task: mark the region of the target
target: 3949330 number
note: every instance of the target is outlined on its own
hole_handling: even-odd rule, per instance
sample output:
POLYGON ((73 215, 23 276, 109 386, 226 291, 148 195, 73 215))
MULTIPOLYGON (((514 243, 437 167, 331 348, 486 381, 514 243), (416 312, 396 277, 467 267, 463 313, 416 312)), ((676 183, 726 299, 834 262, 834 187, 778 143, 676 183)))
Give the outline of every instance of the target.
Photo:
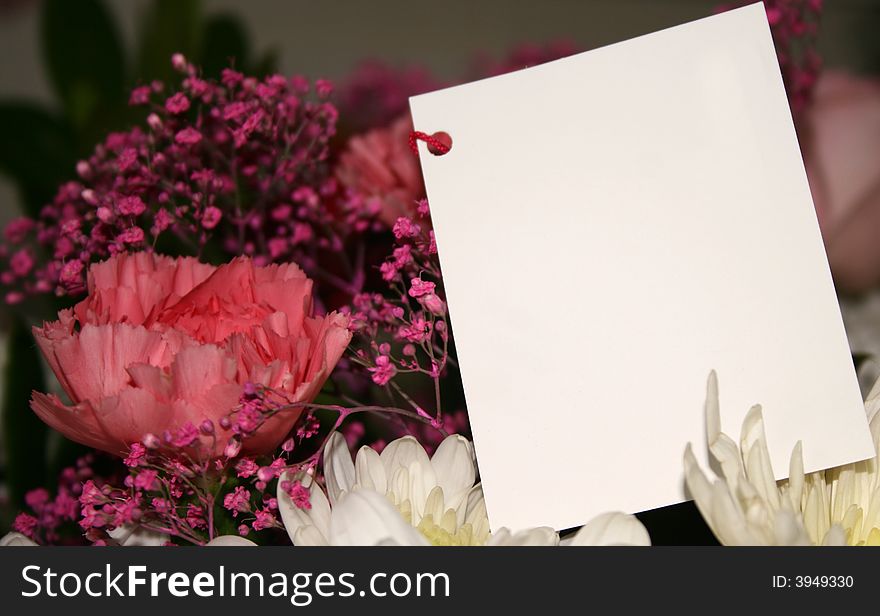
POLYGON ((854 585, 854 577, 850 575, 797 575, 793 576, 779 575, 773 575, 772 587, 781 589, 784 588, 852 588, 854 585))

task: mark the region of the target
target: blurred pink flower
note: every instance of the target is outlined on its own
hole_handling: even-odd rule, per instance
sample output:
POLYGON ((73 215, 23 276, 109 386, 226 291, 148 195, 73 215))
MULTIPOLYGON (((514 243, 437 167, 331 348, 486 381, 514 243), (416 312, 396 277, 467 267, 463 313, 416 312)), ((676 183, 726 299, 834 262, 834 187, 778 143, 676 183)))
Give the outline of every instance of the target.
POLYGON ((379 217, 390 229, 401 216, 415 217, 418 200, 424 197, 425 192, 418 160, 409 147, 409 134, 413 129, 410 117, 404 116, 393 122, 390 126, 373 130, 351 138, 340 158, 336 176, 346 187, 369 198, 379 198, 381 206, 379 217))
MULTIPOLYGON (((348 317, 335 313, 312 317, 312 282, 294 263, 256 268, 250 259, 242 257, 218 268, 190 258, 170 258, 144 252, 117 255, 88 269, 88 298, 59 314, 59 320, 33 329, 37 343, 73 404, 68 406, 53 394, 34 393, 30 406, 46 423, 74 441, 119 455, 148 434, 178 434, 188 426, 216 426, 192 437, 200 440, 200 455, 220 456, 232 433, 218 421, 238 407, 246 386, 266 386, 289 402, 311 402, 349 344, 348 317)), ((286 437, 302 411, 297 409, 277 412, 242 444, 244 454, 262 454, 275 449, 286 437)))
POLYGON ((824 72, 820 78, 814 92, 812 104, 804 111, 801 127, 807 171, 832 271, 839 290, 851 292, 864 291, 880 283, 880 243, 876 240, 880 227, 880 82, 856 77, 838 72, 824 72))

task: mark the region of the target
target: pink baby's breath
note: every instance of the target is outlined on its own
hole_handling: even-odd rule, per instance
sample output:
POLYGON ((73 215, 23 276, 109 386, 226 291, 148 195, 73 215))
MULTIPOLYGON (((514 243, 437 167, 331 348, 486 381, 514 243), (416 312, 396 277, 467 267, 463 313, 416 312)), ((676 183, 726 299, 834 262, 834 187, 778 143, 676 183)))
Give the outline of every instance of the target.
POLYGON ((166 99, 165 106, 166 110, 172 114, 179 114, 187 111, 190 107, 190 101, 183 92, 179 92, 166 99))

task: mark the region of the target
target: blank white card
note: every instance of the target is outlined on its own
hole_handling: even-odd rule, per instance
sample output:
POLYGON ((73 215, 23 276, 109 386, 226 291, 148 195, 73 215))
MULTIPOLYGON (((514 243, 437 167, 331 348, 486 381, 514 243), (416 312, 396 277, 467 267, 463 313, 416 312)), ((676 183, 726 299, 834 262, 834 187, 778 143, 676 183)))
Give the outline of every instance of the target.
POLYGON ((752 403, 762 403, 773 466, 780 479, 786 475, 792 447, 801 439, 808 472, 875 455, 763 5, 757 4, 532 68, 411 98, 416 130, 449 132, 454 142, 450 153, 435 157, 419 144, 476 450, 491 526, 571 528, 608 509, 635 512, 684 501, 682 454, 688 440, 705 451, 703 406, 708 372, 718 370, 724 431, 738 441, 743 418, 752 403))

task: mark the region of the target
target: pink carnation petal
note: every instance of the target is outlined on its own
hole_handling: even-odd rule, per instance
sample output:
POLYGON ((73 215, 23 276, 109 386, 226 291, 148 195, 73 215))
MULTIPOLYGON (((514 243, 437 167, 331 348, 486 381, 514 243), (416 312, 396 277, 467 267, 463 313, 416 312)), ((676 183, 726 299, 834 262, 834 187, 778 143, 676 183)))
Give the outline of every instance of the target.
POLYGON ((160 434, 165 430, 173 427, 174 417, 171 410, 171 406, 160 402, 147 390, 127 386, 116 395, 103 398, 95 403, 95 417, 106 433, 113 435, 113 440, 96 447, 112 453, 124 453, 130 444, 141 440, 147 433, 160 434))
MULTIPOLYGON (((127 367, 135 363, 145 363, 167 367, 173 355, 172 345, 160 333, 120 323, 111 325, 84 325, 79 333, 50 344, 48 349, 54 357, 53 367, 57 366, 59 379, 73 401, 93 400, 115 394, 130 381, 127 367)), ((35 333, 39 342, 45 335, 38 329, 35 333)), ((44 341, 40 347, 47 346, 44 341)))
POLYGON ((237 367, 235 359, 220 348, 214 345, 199 345, 184 348, 177 355, 171 367, 171 377, 173 385, 173 397, 177 399, 190 400, 200 398, 215 385, 235 382, 237 367))
POLYGON ((48 425, 68 438, 81 444, 99 449, 106 450, 115 439, 108 434, 98 422, 92 409, 88 403, 72 406, 65 405, 55 394, 46 394, 34 391, 30 405, 33 411, 48 425))

